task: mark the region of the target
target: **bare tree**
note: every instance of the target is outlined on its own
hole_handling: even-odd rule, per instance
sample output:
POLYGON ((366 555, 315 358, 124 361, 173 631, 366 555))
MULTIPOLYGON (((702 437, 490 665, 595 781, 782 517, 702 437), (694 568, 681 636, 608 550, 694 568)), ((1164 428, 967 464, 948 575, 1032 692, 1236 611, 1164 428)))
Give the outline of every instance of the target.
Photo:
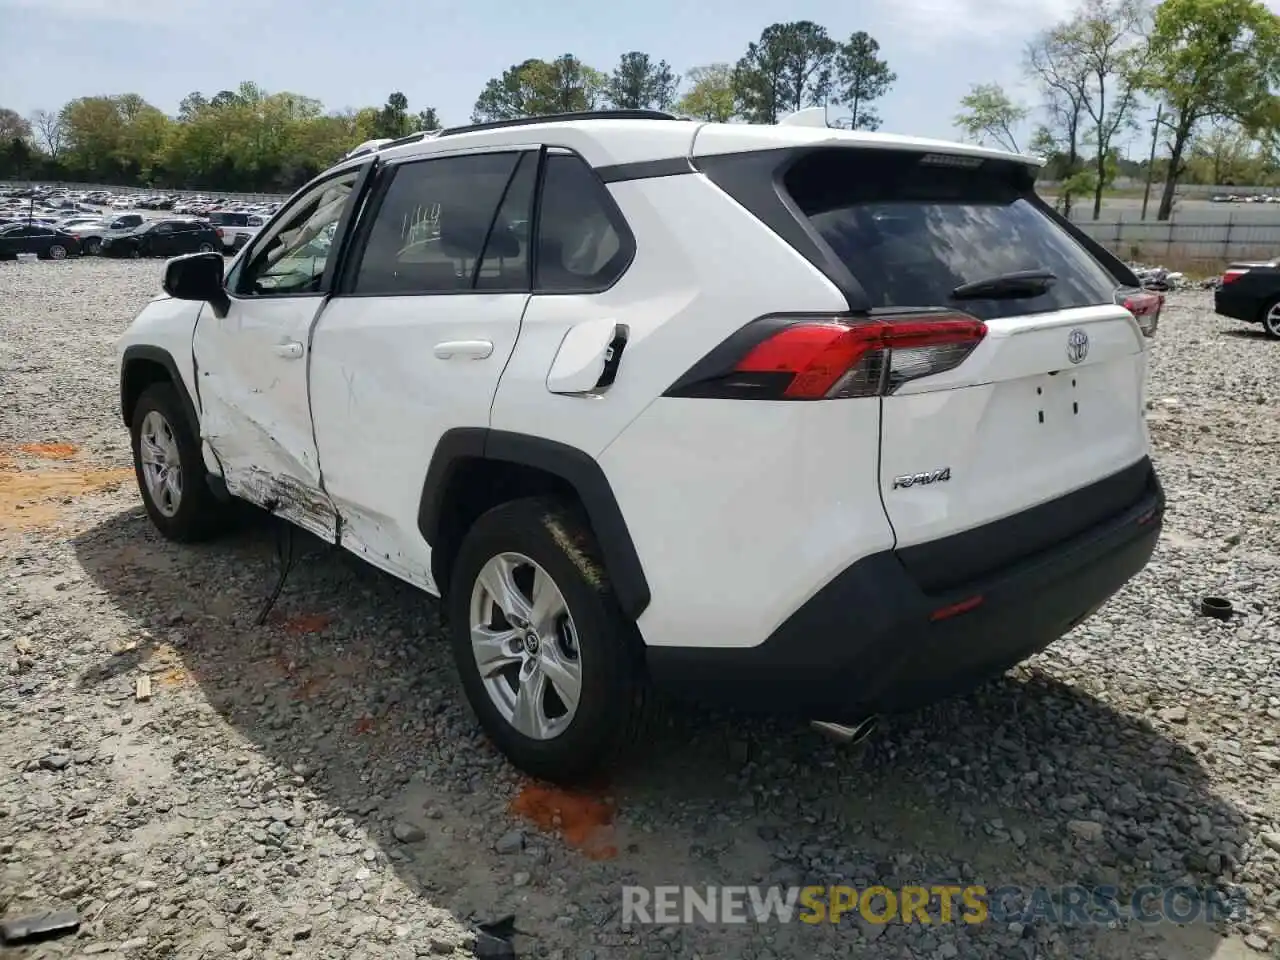
POLYGON ((1061 27, 1067 63, 1087 77, 1087 94, 1083 107, 1090 122, 1090 138, 1096 148, 1093 219, 1100 217, 1103 192, 1109 179, 1114 139, 1119 132, 1135 125, 1134 115, 1139 104, 1139 86, 1148 49, 1145 39, 1150 21, 1150 9, 1146 0, 1086 0, 1073 19, 1061 27))
POLYGON ((31 122, 34 129, 37 143, 49 156, 51 160, 57 161, 65 149, 66 143, 66 130, 61 113, 44 110, 35 110, 31 116, 31 122))
POLYGON ((1073 55, 1072 35, 1064 25, 1058 25, 1040 33, 1028 44, 1024 59, 1024 71, 1037 83, 1044 98, 1043 108, 1047 121, 1036 136, 1036 149, 1044 148, 1059 155, 1062 167, 1060 199, 1063 213, 1069 217, 1073 196, 1081 187, 1080 152, 1086 102, 1089 98, 1089 71, 1082 59, 1073 55))

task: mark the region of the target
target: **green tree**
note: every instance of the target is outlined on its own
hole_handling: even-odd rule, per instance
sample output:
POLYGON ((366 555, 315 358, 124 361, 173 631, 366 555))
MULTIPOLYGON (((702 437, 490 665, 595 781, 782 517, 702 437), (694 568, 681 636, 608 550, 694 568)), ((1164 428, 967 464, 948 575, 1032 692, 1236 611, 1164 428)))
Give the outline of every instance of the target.
POLYGON ((592 110, 606 97, 607 78, 598 71, 584 64, 571 54, 566 54, 553 61, 530 59, 510 67, 499 77, 489 80, 476 102, 472 117, 474 122, 592 110))
POLYGON ((7 108, 0 108, 0 143, 6 144, 14 139, 25 140, 32 138, 33 131, 31 123, 14 110, 7 108))
POLYGON ((993 141, 1002 148, 1014 152, 1020 152, 1014 130, 1030 115, 1026 107, 1011 100, 999 84, 976 84, 961 100, 961 112, 957 114, 954 121, 967 137, 981 144, 993 141))
POLYGON ((1274 131, 1277 126, 1276 99, 1272 91, 1280 81, 1280 19, 1260 0, 1164 0, 1155 13, 1148 60, 1142 75, 1142 87, 1161 102, 1169 116, 1167 121, 1169 165, 1157 214, 1158 220, 1167 220, 1172 213, 1175 187, 1186 170, 1186 153, 1199 126, 1206 121, 1225 120, 1237 123, 1251 134, 1274 131))
POLYGON ((409 131, 408 100, 402 92, 397 91, 390 94, 380 113, 377 137, 398 138, 406 135, 409 131))
POLYGON ((654 62, 648 53, 634 51, 623 54, 608 80, 607 95, 610 102, 619 109, 652 109, 667 110, 675 100, 680 80, 665 60, 654 62))
POLYGON ((728 63, 716 63, 689 69, 687 76, 690 87, 676 105, 676 111, 682 115, 706 121, 724 123, 729 121, 735 116, 735 95, 733 83, 734 70, 728 63))
POLYGON ((416 129, 422 131, 434 131, 442 128, 436 109, 433 107, 428 107, 418 113, 415 122, 416 129))
POLYGON ((877 130, 880 126, 881 119, 872 104, 886 93, 898 77, 880 57, 878 42, 866 32, 856 31, 839 49, 836 55, 836 79, 834 100, 849 109, 849 129, 877 130))
POLYGON ((781 114, 791 113, 804 107, 826 103, 831 91, 833 69, 837 46, 823 27, 809 20, 773 24, 765 28, 758 42, 752 42, 734 69, 734 87, 739 112, 750 121, 761 123, 777 123, 781 114))

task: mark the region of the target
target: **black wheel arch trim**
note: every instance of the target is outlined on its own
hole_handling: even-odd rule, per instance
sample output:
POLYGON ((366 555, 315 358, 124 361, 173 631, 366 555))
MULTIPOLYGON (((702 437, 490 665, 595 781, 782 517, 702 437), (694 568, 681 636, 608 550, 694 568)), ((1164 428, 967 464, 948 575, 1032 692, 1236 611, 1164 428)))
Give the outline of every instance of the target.
POLYGON ((127 385, 128 381, 127 372, 131 363, 139 361, 144 361, 158 364, 166 369, 178 394, 190 427, 196 437, 200 437, 198 412, 179 369, 171 354, 163 348, 144 344, 135 344, 126 347, 122 357, 120 383, 121 414, 127 428, 131 426, 127 385))
POLYGON ((650 604, 651 594, 637 550, 610 484, 598 462, 582 450, 559 442, 519 433, 482 428, 457 428, 447 431, 438 441, 424 483, 418 518, 419 529, 428 544, 439 543, 441 520, 447 510, 451 480, 467 461, 479 459, 509 463, 541 470, 565 481, 577 493, 598 540, 600 550, 621 609, 631 620, 637 619, 650 604))

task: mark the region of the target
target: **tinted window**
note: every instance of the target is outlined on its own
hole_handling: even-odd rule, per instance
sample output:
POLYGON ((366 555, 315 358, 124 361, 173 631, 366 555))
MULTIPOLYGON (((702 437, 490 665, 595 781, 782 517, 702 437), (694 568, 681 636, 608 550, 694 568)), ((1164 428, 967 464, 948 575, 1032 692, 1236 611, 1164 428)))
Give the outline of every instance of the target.
MULTIPOLYGON (((406 163, 394 168, 393 178, 379 205, 356 274, 353 291, 358 294, 393 294, 406 295, 471 290, 478 262, 483 256, 489 231, 521 155, 517 152, 450 157, 406 163)), ((517 258, 520 251, 503 240, 504 250, 517 258)))
POLYGON ((604 185, 585 162, 573 155, 549 154, 546 159, 538 227, 535 288, 542 291, 563 292, 599 290, 611 285, 629 265, 633 249, 630 235, 604 185))
POLYGON ((516 172, 509 183, 486 243, 484 256, 474 284, 478 290, 493 291, 527 291, 530 287, 530 249, 532 205, 536 187, 539 157, 537 153, 529 152, 522 156, 516 172))
POLYGON ((798 162, 786 175, 786 186, 793 200, 867 293, 874 308, 953 306, 985 319, 1114 302, 1115 281, 1083 247, 1028 201, 1031 186, 1017 165, 988 160, 976 167, 949 165, 920 153, 841 149, 814 153, 798 162), (1021 299, 952 300, 951 291, 964 283, 1029 269, 1048 269, 1058 278, 1045 294, 1021 299))
POLYGON ((267 295, 298 295, 319 292, 337 224, 359 176, 359 171, 353 170, 318 184, 297 199, 267 233, 260 235, 264 241, 254 246, 250 259, 234 278, 235 289, 242 294, 267 295))
POLYGON ((229 212, 222 212, 216 211, 208 214, 208 218, 210 222, 216 225, 227 226, 245 226, 249 225, 249 218, 246 214, 229 212))

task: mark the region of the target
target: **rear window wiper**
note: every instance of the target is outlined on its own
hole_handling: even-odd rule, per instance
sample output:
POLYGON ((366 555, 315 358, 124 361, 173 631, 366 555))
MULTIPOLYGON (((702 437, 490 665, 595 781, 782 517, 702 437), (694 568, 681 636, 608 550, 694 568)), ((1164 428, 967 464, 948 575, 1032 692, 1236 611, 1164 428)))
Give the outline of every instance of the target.
POLYGON ((1035 269, 1007 273, 958 285, 951 293, 952 299, 960 300, 969 299, 1008 299, 1029 298, 1045 294, 1057 279, 1056 275, 1050 271, 1042 269, 1035 269))

